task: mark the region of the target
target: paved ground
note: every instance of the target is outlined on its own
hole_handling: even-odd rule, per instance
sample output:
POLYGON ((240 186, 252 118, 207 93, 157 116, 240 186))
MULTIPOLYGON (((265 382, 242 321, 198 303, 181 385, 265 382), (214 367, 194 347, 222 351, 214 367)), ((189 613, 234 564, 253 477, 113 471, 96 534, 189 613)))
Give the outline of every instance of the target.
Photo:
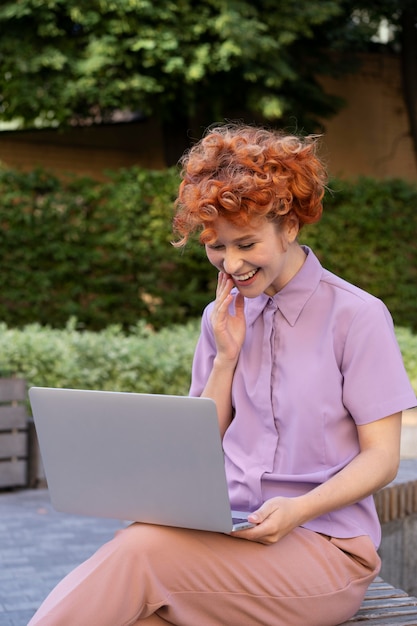
MULTIPOLYGON (((119 521, 72 516, 54 511, 49 501, 47 489, 0 492, 0 626, 26 626, 30 618, 49 591, 64 575, 89 556, 101 545, 113 536, 114 532, 126 524, 119 521)), ((402 442, 402 462, 397 480, 411 480, 417 478, 417 412, 405 415, 402 442)))
POLYGON ((49 591, 64 575, 89 556, 102 544, 113 536, 114 532, 124 525, 118 521, 74 516, 58 513, 51 508, 47 490, 40 489, 0 493, 0 626, 26 626, 30 618, 49 591))

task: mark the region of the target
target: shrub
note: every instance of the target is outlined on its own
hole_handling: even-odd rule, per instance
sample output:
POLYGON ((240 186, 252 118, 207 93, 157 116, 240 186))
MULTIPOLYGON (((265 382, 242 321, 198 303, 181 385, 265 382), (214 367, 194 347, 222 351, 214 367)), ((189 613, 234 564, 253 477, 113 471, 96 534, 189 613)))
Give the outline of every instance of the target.
POLYGON ((17 328, 32 322, 62 328, 70 317, 76 317, 81 328, 99 330, 117 322, 127 329, 141 319, 159 328, 199 316, 214 289, 215 273, 206 261, 203 249, 198 244, 191 244, 185 253, 173 248, 171 225, 174 200, 179 180, 175 169, 162 172, 146 171, 135 168, 113 174, 112 183, 100 183, 85 179, 59 180, 51 174, 38 170, 28 174, 0 169, 0 320, 17 328))
POLYGON ((396 325, 417 329, 417 188, 401 180, 378 181, 367 178, 362 178, 355 182, 336 180, 330 184, 333 191, 326 193, 324 214, 320 223, 306 228, 300 238, 313 248, 325 267, 383 300, 391 311, 396 325))
POLYGON ((397 338, 403 358, 405 367, 410 378, 411 383, 415 392, 417 393, 417 334, 412 334, 410 330, 406 328, 396 327, 396 334, 397 338))
POLYGON ((173 207, 179 183, 179 176, 175 168, 162 172, 148 171, 136 168, 113 174, 114 182, 108 189, 106 204, 107 214, 112 216, 114 228, 109 232, 122 257, 129 259, 128 284, 124 288, 131 288, 132 320, 136 321, 138 314, 157 328, 200 316, 204 307, 214 294, 217 274, 207 261, 203 247, 195 241, 190 242, 185 251, 174 248, 171 243, 173 238, 172 227, 173 207))
POLYGON ((0 325, 0 376, 16 375, 25 378, 28 385, 111 390, 184 395, 188 393, 190 381, 192 359, 199 331, 199 322, 194 321, 182 326, 167 328, 156 333, 140 322, 127 336, 119 326, 113 326, 99 332, 86 331, 80 332, 76 330, 76 323, 72 319, 63 330, 47 328, 35 324, 19 329, 8 328, 4 323, 0 325))
MULTIPOLYGON (((71 320, 63 330, 47 328, 35 324, 19 329, 8 328, 4 323, 0 325, 0 376, 16 375, 26 378, 28 385, 111 390, 184 395, 188 393, 190 383, 192 359, 200 328, 200 320, 190 321, 185 325, 166 328, 156 332, 140 322, 129 334, 124 333, 120 326, 113 326, 99 332, 77 331, 75 321, 71 320)), ((397 328, 396 332, 406 368, 414 389, 417 391, 417 336, 404 328, 397 328)))
MULTIPOLYGON (((151 171, 135 168, 112 173, 110 182, 102 183, 76 178, 63 181, 39 169, 26 174, 0 168, 0 319, 13 328, 35 323, 61 329, 74 316, 80 328, 99 331, 117 323, 126 332, 140 320, 158 329, 198 317, 215 292, 216 272, 207 261, 202 246, 192 241, 184 251, 173 248, 171 226, 173 207, 179 181, 177 170, 151 171)), ((332 192, 326 194, 323 219, 319 224, 307 227, 300 233, 300 241, 312 246, 325 267, 383 299, 393 315, 396 325, 417 329, 417 188, 401 180, 377 181, 363 178, 355 182, 335 180, 331 183, 332 192)))

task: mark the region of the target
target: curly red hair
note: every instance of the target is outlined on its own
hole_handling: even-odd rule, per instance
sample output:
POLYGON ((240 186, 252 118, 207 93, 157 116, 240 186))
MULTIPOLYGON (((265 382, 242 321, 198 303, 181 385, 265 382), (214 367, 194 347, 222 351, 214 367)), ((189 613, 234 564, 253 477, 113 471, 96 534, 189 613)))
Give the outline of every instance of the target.
POLYGON ((324 165, 317 156, 317 136, 311 136, 303 138, 277 131, 239 124, 227 124, 209 129, 204 137, 185 154, 181 161, 182 169, 182 178, 176 203, 176 212, 173 223, 174 229, 181 239, 174 245, 180 246, 185 244, 192 233, 200 230, 200 242, 204 244, 213 242, 217 237, 212 223, 219 217, 223 217, 239 226, 246 225, 264 217, 280 224, 291 212, 297 216, 300 228, 305 224, 318 221, 322 213, 322 203, 327 177, 324 165))

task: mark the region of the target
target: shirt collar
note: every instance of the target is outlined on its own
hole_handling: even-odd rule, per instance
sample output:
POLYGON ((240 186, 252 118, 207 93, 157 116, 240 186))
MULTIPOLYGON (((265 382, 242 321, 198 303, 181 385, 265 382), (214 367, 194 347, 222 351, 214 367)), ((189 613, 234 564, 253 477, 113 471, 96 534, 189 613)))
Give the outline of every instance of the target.
POLYGON ((246 318, 249 325, 254 323, 256 319, 263 311, 267 305, 271 305, 279 310, 291 326, 294 326, 300 314, 308 300, 318 287, 322 275, 323 269, 319 261, 311 249, 306 246, 301 246, 307 255, 304 263, 302 267, 288 283, 285 287, 272 297, 262 294, 256 298, 252 299, 246 299, 245 305, 246 309, 246 318))

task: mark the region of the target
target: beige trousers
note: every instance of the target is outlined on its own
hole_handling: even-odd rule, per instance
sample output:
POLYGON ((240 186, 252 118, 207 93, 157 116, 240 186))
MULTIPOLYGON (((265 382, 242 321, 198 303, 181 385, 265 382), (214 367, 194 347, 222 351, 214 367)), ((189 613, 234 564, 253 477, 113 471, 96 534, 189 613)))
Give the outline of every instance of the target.
POLYGON ((299 527, 274 545, 267 546, 222 534, 141 524, 134 524, 117 532, 114 539, 104 545, 89 559, 64 578, 50 594, 30 622, 29 626, 164 626, 171 624, 181 626, 335 626, 352 616, 358 609, 368 586, 380 570, 380 560, 369 538, 339 539, 330 538, 299 527))

